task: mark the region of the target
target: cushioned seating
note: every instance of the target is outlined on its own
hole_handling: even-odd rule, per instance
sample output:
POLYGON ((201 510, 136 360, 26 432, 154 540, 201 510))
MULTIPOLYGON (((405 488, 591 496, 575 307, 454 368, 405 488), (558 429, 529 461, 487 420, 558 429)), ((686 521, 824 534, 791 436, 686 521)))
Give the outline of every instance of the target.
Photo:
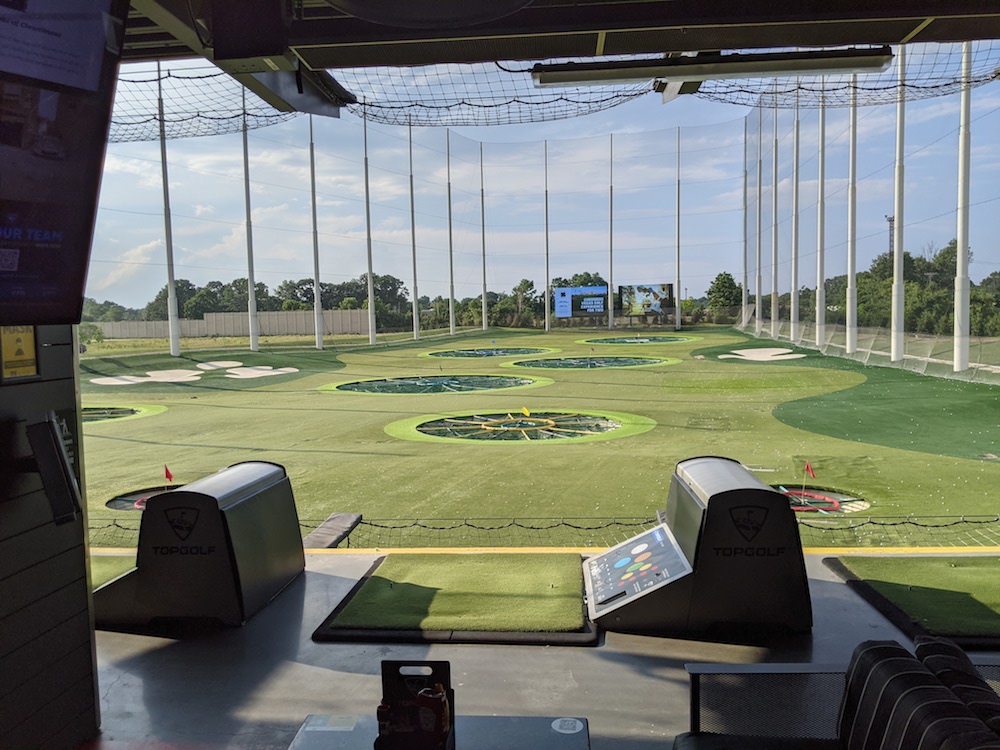
MULTIPOLYGON (((867 641, 855 649, 845 677, 836 738, 794 737, 773 737, 693 731, 680 735, 675 741, 674 750, 853 750, 1000 750, 1000 736, 989 729, 993 724, 1000 726, 1000 698, 978 674, 970 659, 953 644, 930 640, 921 643, 918 651, 923 661, 894 641, 867 641)), ((767 701, 766 694, 757 697, 767 701)))

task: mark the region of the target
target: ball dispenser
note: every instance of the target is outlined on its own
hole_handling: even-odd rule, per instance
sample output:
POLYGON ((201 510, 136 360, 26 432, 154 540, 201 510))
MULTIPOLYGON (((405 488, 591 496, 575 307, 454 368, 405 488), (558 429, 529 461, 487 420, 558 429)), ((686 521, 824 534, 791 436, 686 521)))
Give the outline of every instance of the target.
POLYGON ((95 626, 102 629, 130 631, 156 625, 199 622, 240 626, 269 602, 304 570, 304 555, 296 508, 290 483, 283 466, 265 462, 243 462, 174 490, 149 497, 142 515, 135 568, 94 591, 95 626))
POLYGON ((717 457, 699 457, 678 462, 671 480, 664 523, 583 562, 590 619, 608 630, 653 635, 741 640, 765 638, 771 634, 809 632, 812 626, 811 602, 797 523, 786 496, 765 484, 736 461, 717 457))

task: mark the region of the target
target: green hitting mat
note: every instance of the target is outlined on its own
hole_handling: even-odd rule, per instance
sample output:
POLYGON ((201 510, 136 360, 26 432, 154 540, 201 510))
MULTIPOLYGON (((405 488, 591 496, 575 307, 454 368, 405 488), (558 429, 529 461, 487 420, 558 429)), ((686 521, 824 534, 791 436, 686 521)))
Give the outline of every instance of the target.
POLYGON ((501 643, 553 645, 594 645, 597 641, 597 630, 584 616, 582 564, 579 555, 566 553, 534 553, 512 554, 494 553, 404 554, 381 557, 312 635, 314 641, 501 643))

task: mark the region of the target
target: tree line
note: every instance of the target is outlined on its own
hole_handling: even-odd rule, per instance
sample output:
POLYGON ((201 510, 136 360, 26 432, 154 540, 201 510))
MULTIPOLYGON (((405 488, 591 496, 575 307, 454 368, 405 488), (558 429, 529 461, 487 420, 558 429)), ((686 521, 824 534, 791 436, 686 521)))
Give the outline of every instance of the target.
MULTIPOLYGON (((248 308, 248 282, 245 277, 226 283, 212 281, 200 287, 185 279, 175 280, 175 289, 179 317, 186 319, 202 319, 206 313, 225 312, 246 312, 248 308)), ((536 290, 533 280, 523 279, 509 292, 487 292, 488 325, 500 327, 534 327, 544 320, 544 293, 536 290)), ((406 284, 395 276, 373 274, 376 319, 379 332, 412 328, 412 305, 406 284)), ((272 291, 262 282, 255 282, 255 300, 258 311, 312 310, 314 305, 314 283, 312 279, 284 280, 272 291)), ((84 298, 83 322, 111 322, 129 320, 167 320, 168 289, 165 285, 143 309, 128 308, 111 301, 98 302, 90 298, 84 298)), ((367 273, 340 284, 320 283, 320 299, 323 309, 368 309, 367 273)), ((422 328, 441 328, 450 326, 449 299, 438 296, 432 298, 425 295, 418 298, 422 328)), ((455 301, 456 324, 460 326, 482 326, 482 297, 476 296, 455 301)), ((585 272, 566 278, 552 279, 552 287, 606 285, 600 274, 585 272)))
MULTIPOLYGON (((905 291, 905 331, 943 336, 954 332, 954 278, 958 246, 954 239, 943 248, 928 247, 920 256, 903 252, 903 275, 905 291)), ((245 312, 248 308, 247 278, 225 283, 213 280, 201 288, 182 278, 175 285, 180 317, 199 320, 209 312, 245 312)), ((494 327, 541 327, 545 313, 545 294, 529 279, 523 279, 508 292, 487 292, 487 324, 494 327)), ((890 327, 893 259, 889 252, 876 257, 868 270, 856 274, 858 327, 890 327)), ((717 274, 703 298, 681 300, 682 315, 689 320, 728 324, 736 322, 742 302, 742 288, 728 271, 717 274)), ((412 327, 412 308, 407 285, 395 276, 374 274, 373 279, 378 331, 406 330, 412 327)), ((1000 336, 1000 271, 995 271, 978 284, 970 284, 970 330, 972 336, 1000 336)), ((254 284, 257 310, 313 310, 314 290, 313 279, 284 280, 272 292, 261 281, 254 284)), ((109 301, 84 300, 83 321, 167 320, 167 289, 165 285, 145 307, 133 310, 109 301)), ((340 284, 320 283, 320 299, 323 309, 367 309, 367 273, 340 284)), ((847 275, 826 279, 826 323, 843 325, 846 321, 847 275)), ((422 329, 445 328, 451 323, 448 298, 421 296, 418 301, 422 329)), ((454 301, 457 326, 482 327, 482 297, 476 296, 454 301)), ((552 288, 607 285, 600 273, 584 272, 552 279, 552 288)), ((799 319, 804 322, 815 321, 815 289, 803 285, 799 292, 799 319)), ((790 319, 791 294, 779 295, 779 318, 790 319)), ((764 295, 757 314, 770 320, 771 295, 764 295)))

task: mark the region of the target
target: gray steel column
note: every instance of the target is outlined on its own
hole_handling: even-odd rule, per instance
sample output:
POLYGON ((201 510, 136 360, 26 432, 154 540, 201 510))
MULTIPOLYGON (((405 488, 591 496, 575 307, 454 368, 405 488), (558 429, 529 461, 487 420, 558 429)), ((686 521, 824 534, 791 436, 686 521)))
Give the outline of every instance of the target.
POLYGON ((259 351, 259 324, 257 312, 253 251, 251 209, 248 143, 245 100, 245 88, 241 90, 243 102, 242 124, 243 161, 244 171, 245 215, 248 264, 248 280, 247 278, 250 351, 259 351))
POLYGON ((779 261, 778 220, 778 180, 779 158, 777 88, 776 82, 773 106, 773 140, 772 163, 772 232, 771 243, 772 247, 771 256, 771 308, 770 312, 771 330, 770 337, 776 340, 779 336, 779 261))
POLYGON ((315 346, 319 350, 324 349, 323 338, 324 327, 323 322, 321 292, 319 244, 318 233, 317 205, 313 123, 312 114, 309 114, 309 149, 311 200, 314 277, 314 307, 315 346))
POLYGON ((894 238, 893 275, 891 305, 891 361, 898 362, 904 358, 904 282, 903 278, 904 228, 904 149, 905 123, 905 45, 900 45, 896 59, 898 68, 898 87, 896 137, 896 151, 894 197, 894 238))
POLYGON ((962 84, 960 110, 957 218, 957 232, 956 236, 957 254, 955 290, 953 371, 958 372, 969 368, 970 319, 969 243, 970 156, 971 144, 970 119, 971 103, 971 42, 963 42, 962 84))
POLYGON ((762 129, 762 103, 758 99, 758 130, 757 159, 756 192, 757 205, 756 218, 756 244, 755 297, 755 335, 760 336, 763 330, 762 309, 762 274, 761 270, 762 258, 762 129))
POLYGON ((799 188, 800 135, 799 93, 797 88, 795 98, 793 133, 793 165, 792 188, 791 263, 790 316, 790 340, 797 343, 799 339, 799 188))
POLYGON ((370 196, 369 161, 368 152, 367 125, 367 109, 363 106, 363 127, 364 181, 366 228, 367 264, 367 287, 368 307, 369 345, 376 345, 376 329, 377 323, 376 319, 372 243, 372 230, 370 196))
POLYGON ((821 81, 820 103, 818 117, 817 202, 817 244, 815 317, 816 317, 815 340, 816 346, 821 349, 825 346, 825 314, 826 310, 825 291, 825 181, 826 143, 825 77, 821 81))
POLYGON ((856 283, 857 225, 857 76, 855 73, 851 78, 849 141, 849 164, 847 217, 848 221, 847 242, 847 272, 845 354, 853 354, 857 348, 857 288, 856 283))
POLYGON ((166 260, 167 272, 167 309, 170 355, 176 357, 180 356, 180 348, 179 344, 180 332, 178 309, 174 271, 172 229, 165 131, 164 112, 160 67, 157 61, 158 109, 160 149, 161 161, 161 172, 164 212, 166 260))
POLYGON ((419 301, 418 290, 416 229, 415 218, 415 197, 413 163, 412 124, 408 124, 409 160, 409 179, 411 235, 412 281, 412 327, 414 340, 420 339, 419 301))
POLYGON ((607 296, 607 303, 608 325, 609 330, 614 329, 613 273, 613 251, 614 247, 613 220, 614 211, 613 192, 613 132, 609 137, 609 272, 607 296))
POLYGON ((545 288, 544 321, 546 331, 550 331, 551 324, 550 319, 551 291, 550 264, 549 206, 548 173, 547 139, 543 143, 543 171, 544 193, 544 237, 545 259, 545 288))
POLYGON ((486 238, 485 215, 485 190, 484 175, 483 152, 483 144, 480 142, 480 165, 481 187, 481 218, 482 240, 482 328, 485 332, 488 328, 487 282, 486 259, 486 238))
POLYGON ((446 152, 448 220, 449 276, 449 333, 455 336, 456 330, 455 298, 454 285, 454 266, 453 257, 454 253, 452 204, 450 144, 450 129, 446 129, 446 152))

